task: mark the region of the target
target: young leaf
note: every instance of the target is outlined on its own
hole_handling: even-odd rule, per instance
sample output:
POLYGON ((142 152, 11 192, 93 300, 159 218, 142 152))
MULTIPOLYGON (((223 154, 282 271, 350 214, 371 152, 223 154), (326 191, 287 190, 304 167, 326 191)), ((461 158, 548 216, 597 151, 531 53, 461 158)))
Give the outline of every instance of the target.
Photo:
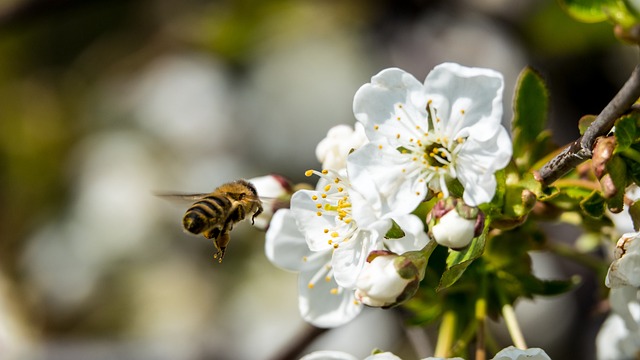
POLYGON ((640 231, 640 201, 636 201, 631 205, 629 207, 629 214, 631 217, 633 225, 635 231, 640 231))
POLYGON ((605 211, 605 200, 600 191, 594 190, 590 195, 580 202, 580 208, 589 216, 595 218, 601 218, 605 211))
POLYGON ((638 137, 636 123, 636 119, 637 115, 631 114, 622 117, 616 121, 615 126, 615 131, 616 145, 614 153, 619 153, 631 147, 631 145, 635 142, 637 137, 638 137))
POLYGON ((485 223, 485 227, 482 234, 476 238, 472 240, 471 244, 466 248, 460 251, 451 250, 447 258, 447 267, 440 280, 438 287, 438 291, 449 287, 455 283, 459 279, 470 264, 476 259, 482 255, 484 249, 490 222, 488 218, 485 223))
POLYGON ((531 68, 527 67, 520 74, 518 79, 514 96, 514 117, 512 122, 513 144, 513 158, 520 169, 528 169, 537 159, 531 159, 533 148, 541 146, 541 144, 535 140, 543 131, 546 125, 548 110, 548 90, 542 78, 536 71, 531 68))
POLYGON ((625 162, 618 156, 614 156, 606 165, 608 176, 609 177, 601 179, 601 184, 605 198, 607 199, 607 205, 610 211, 614 213, 618 213, 623 210, 623 205, 625 189, 627 182, 627 174, 625 162))
POLYGON ((393 220, 392 221, 392 226, 387 232, 384 237, 386 238, 384 239, 397 239, 401 238, 405 236, 405 233, 399 225, 393 220))
POLYGON ((584 135, 584 134, 590 125, 595 121, 596 117, 595 115, 586 115, 582 117, 581 117, 578 124, 579 130, 580 135, 584 135))
POLYGON ((601 22, 607 20, 609 16, 605 9, 609 6, 615 6, 615 1, 611 0, 559 0, 561 6, 569 15, 579 21, 589 23, 601 22))

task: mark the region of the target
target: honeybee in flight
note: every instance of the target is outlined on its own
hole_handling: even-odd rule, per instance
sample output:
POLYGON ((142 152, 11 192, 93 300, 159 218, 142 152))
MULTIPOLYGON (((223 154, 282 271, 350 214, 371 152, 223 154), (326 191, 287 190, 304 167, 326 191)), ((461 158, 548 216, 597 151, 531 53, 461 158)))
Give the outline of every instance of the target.
POLYGON ((193 234, 201 234, 208 239, 212 239, 217 251, 213 256, 221 263, 230 239, 229 234, 235 223, 244 220, 247 215, 252 213, 252 225, 257 216, 263 212, 262 203, 253 184, 242 179, 220 185, 213 192, 205 194, 165 194, 160 196, 196 201, 187 210, 183 218, 183 226, 185 230, 193 234))

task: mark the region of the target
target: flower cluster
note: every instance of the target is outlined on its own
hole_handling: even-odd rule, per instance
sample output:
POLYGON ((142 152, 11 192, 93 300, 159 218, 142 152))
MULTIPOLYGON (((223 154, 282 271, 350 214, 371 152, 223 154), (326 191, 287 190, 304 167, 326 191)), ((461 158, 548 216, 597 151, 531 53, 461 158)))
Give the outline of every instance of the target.
POLYGON ((501 124, 503 77, 493 70, 464 67, 450 62, 434 67, 423 84, 404 71, 396 68, 383 70, 357 91, 352 105, 357 122, 353 128, 345 125, 334 127, 316 148, 316 154, 323 167, 320 171, 310 170, 305 175, 319 178, 314 189, 299 190, 291 196, 290 208, 275 213, 266 236, 266 254, 274 264, 299 273, 299 306, 304 319, 319 327, 331 327, 343 324, 357 316, 363 305, 382 307, 395 306, 413 295, 423 277, 428 255, 436 245, 428 233, 440 244, 452 248, 463 248, 484 229, 483 215, 474 207, 491 201, 496 191, 496 171, 505 167, 512 156, 511 139, 501 124), (456 211, 443 210, 432 228, 425 229, 426 219, 413 214, 422 202, 434 197, 452 200, 456 211), (461 224, 459 231, 443 235, 461 224))

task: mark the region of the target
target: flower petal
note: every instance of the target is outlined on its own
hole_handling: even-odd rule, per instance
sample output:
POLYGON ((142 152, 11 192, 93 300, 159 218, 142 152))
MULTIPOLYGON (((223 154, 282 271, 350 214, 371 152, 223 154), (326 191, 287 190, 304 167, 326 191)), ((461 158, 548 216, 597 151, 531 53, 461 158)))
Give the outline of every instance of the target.
POLYGON ((494 356, 493 360, 551 360, 544 350, 537 348, 530 348, 525 350, 519 349, 513 346, 508 347, 503 349, 494 356))
POLYGON ((435 107, 438 111, 438 116, 444 119, 448 119, 445 132, 453 138, 457 138, 463 129, 467 129, 466 134, 481 141, 494 137, 496 127, 500 125, 503 112, 502 105, 502 96, 504 85, 503 77, 499 72, 489 69, 482 68, 466 67, 453 63, 444 63, 437 66, 428 74, 424 84, 424 90, 428 98, 432 99, 435 107))
POLYGON ((303 234, 299 230, 296 224, 294 216, 289 209, 281 209, 274 214, 269 228, 266 233, 265 252, 268 259, 275 265, 284 269, 292 271, 301 271, 316 268, 324 261, 316 256, 309 248, 303 234))
POLYGON ((300 190, 293 194, 291 201, 291 209, 294 215, 299 229, 303 233, 309 247, 313 251, 321 251, 334 248, 328 242, 328 236, 325 229, 331 229, 335 231, 347 233, 349 231, 348 225, 341 221, 337 221, 335 216, 329 216, 320 211, 316 206, 317 204, 312 198, 319 196, 319 192, 307 190, 300 190))
POLYGON ((332 259, 333 270, 336 281, 340 286, 351 289, 355 287, 356 280, 362 269, 369 253, 373 250, 377 250, 382 248, 381 241, 378 241, 378 235, 376 232, 360 230, 347 242, 343 242, 340 247, 334 251, 332 259))
POLYGON ((407 175, 408 169, 414 166, 406 161, 406 157, 402 157, 396 149, 379 148, 377 143, 368 143, 351 154, 347 160, 347 168, 352 187, 361 194, 382 214, 389 216, 411 213, 425 197, 427 193, 427 183, 417 181, 418 173, 407 175))
POLYGON ((318 327, 325 328, 329 328, 339 326, 349 322, 359 314, 363 305, 356 301, 352 290, 340 288, 332 277, 327 281, 323 280, 317 281, 313 287, 308 286, 316 272, 310 271, 305 271, 300 274, 299 279, 299 310, 304 320, 318 327))
MULTIPOLYGON (((407 103, 410 99, 413 93, 422 93, 422 84, 410 74, 398 68, 388 68, 380 72, 371 79, 371 83, 364 84, 356 93, 354 99, 353 109, 356 119, 363 123, 367 137, 371 140, 375 140, 381 136, 374 129, 374 125, 380 124, 394 116, 397 103, 407 103)), ((426 109, 423 116, 426 116, 426 109)))
POLYGON ((322 351, 316 351, 307 355, 303 356, 300 360, 358 360, 356 357, 347 353, 339 351, 324 350, 322 351))

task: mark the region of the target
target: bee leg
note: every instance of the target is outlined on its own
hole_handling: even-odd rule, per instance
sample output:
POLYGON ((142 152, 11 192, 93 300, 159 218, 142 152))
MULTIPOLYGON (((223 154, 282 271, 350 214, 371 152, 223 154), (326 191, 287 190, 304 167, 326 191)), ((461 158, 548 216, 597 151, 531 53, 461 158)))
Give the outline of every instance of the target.
POLYGON ((218 251, 214 254, 214 259, 218 259, 218 262, 221 263, 225 254, 227 245, 228 244, 230 239, 229 232, 224 232, 216 239, 215 239, 214 243, 218 251))
POLYGON ((210 230, 205 231, 202 233, 205 238, 210 239, 214 239, 214 240, 218 238, 221 232, 221 229, 216 227, 210 230))
POLYGON ((252 225, 254 225, 254 221, 256 217, 260 215, 263 211, 263 207, 260 205, 258 205, 258 207, 255 213, 253 214, 252 219, 252 225))

